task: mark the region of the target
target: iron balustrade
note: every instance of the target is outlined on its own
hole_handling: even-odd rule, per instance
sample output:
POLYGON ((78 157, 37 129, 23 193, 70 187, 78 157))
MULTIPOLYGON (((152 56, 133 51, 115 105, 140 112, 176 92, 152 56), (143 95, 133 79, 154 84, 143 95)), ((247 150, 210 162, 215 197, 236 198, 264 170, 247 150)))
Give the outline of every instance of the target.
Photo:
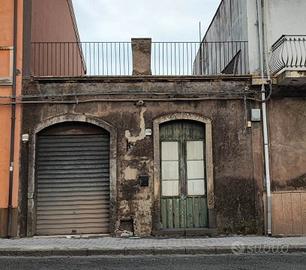
POLYGON ((274 75, 280 72, 285 69, 290 70, 306 70, 306 35, 284 35, 272 45, 272 50, 269 65, 271 73, 274 75))
POLYGON ((97 76, 130 75, 132 71, 132 59, 131 42, 33 42, 31 50, 31 68, 33 76, 68 76, 72 77, 83 76, 97 76))
POLYGON ((217 41, 215 42, 202 42, 200 47, 197 53, 194 64, 194 69, 193 73, 196 75, 214 75, 221 74, 242 75, 249 74, 248 53, 248 41, 217 41))
POLYGON ((151 67, 153 75, 164 75, 168 76, 191 75, 193 74, 193 64, 197 53, 200 47, 200 42, 152 42, 152 47, 151 67))
MULTIPOLYGON (((31 48, 31 72, 32 76, 67 76, 71 77, 86 76, 131 76, 133 71, 132 54, 132 49, 131 42, 33 42, 31 48)), ((224 42, 152 42, 151 47, 151 65, 152 75, 159 76, 204 75, 231 74, 235 75, 248 74, 247 41, 226 41, 224 42)))

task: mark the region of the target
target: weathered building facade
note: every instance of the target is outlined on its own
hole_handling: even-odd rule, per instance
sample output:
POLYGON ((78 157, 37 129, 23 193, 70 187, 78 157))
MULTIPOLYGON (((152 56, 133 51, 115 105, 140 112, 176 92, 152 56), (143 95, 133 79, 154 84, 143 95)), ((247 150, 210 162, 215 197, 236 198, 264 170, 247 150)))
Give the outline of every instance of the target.
MULTIPOLYGON (((17 143, 20 148, 19 183, 16 196, 15 235, 21 236, 71 234, 100 234, 148 236, 157 235, 275 234, 298 235, 306 233, 305 153, 306 143, 304 118, 305 114, 304 50, 291 50, 305 44, 305 37, 293 38, 283 37, 272 46, 265 44, 264 24, 268 6, 266 1, 224 1, 221 4, 203 41, 198 43, 154 42, 149 39, 134 39, 130 42, 78 42, 74 19, 70 20, 71 40, 56 42, 35 39, 26 51, 22 91, 13 102, 9 100, 6 105, 22 106, 20 139, 17 143), (258 25, 252 24, 256 12, 245 18, 256 4, 258 25), (278 55, 291 49, 290 54, 278 55)), ((41 14, 47 11, 41 6, 41 14)), ((63 4, 58 0, 59 8, 63 4)))
POLYGON ((254 122, 251 128, 247 126, 250 108, 256 107, 256 103, 248 98, 256 97, 256 89, 250 90, 250 77, 225 78, 167 77, 140 77, 117 78, 40 79, 27 82, 24 87, 24 98, 31 97, 31 103, 24 106, 23 133, 30 136, 29 142, 23 144, 22 175, 22 204, 21 227, 22 235, 69 233, 121 233, 128 230, 142 237, 157 234, 190 234, 263 233, 262 178, 261 124, 254 122), (87 162, 99 153, 99 145, 80 143, 76 149, 70 149, 76 134, 86 139, 90 133, 97 134, 97 128, 109 135, 104 141, 108 146, 102 149, 110 161, 103 167, 87 162), (103 171, 108 168, 110 189, 97 185, 92 191, 90 183, 103 179, 103 171), (65 212, 76 199, 80 205, 74 211, 74 219, 65 212), (109 212, 99 206, 109 202, 109 212), (64 184, 55 184, 57 179, 66 179, 64 184), (100 198, 96 198, 98 191, 105 192, 100 198), (41 138, 48 136, 49 129, 49 144, 41 138), (54 207, 54 203, 61 201, 61 206, 54 207), (66 141, 59 137, 65 133, 66 141), (50 144, 57 139, 57 146, 50 144), (79 157, 79 162, 71 162, 79 157), (65 160, 65 151, 69 161, 65 160), (172 186, 167 187, 169 180, 172 186))

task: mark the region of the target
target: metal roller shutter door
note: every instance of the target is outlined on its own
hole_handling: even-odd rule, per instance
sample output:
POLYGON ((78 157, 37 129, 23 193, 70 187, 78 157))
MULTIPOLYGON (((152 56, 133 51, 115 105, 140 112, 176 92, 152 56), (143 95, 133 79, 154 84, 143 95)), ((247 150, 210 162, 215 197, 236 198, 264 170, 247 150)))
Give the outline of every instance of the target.
POLYGON ((74 234, 109 233, 109 208, 110 192, 109 169, 109 135, 105 131, 105 134, 93 135, 48 135, 38 136, 36 172, 37 196, 36 223, 36 235, 74 234))

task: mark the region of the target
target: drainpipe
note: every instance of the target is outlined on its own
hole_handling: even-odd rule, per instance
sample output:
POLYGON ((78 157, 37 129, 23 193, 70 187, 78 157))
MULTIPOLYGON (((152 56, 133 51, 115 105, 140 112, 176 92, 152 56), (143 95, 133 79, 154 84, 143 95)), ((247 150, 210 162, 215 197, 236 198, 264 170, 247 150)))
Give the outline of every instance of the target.
POLYGON ((7 237, 10 238, 11 236, 11 229, 13 222, 12 218, 13 204, 12 206, 13 199, 13 195, 14 173, 14 153, 15 133, 16 111, 16 107, 15 103, 16 99, 16 81, 17 69, 16 65, 17 61, 17 23, 18 17, 17 19, 18 11, 18 0, 14 0, 14 13, 13 46, 13 69, 12 94, 11 117, 11 125, 10 148, 10 164, 9 171, 10 169, 9 180, 9 188, 8 205, 7 228, 7 237))
POLYGON ((263 132, 264 154, 265 177, 266 193, 266 201, 267 211, 266 216, 267 222, 267 226, 266 230, 268 235, 271 235, 272 220, 271 211, 271 190, 270 167, 270 156, 268 131, 267 116, 267 108, 266 103, 267 101, 266 96, 264 68, 265 53, 264 50, 264 33, 263 26, 264 22, 263 17, 263 4, 261 0, 257 0, 256 4, 257 4, 258 35, 259 41, 260 65, 262 83, 261 88, 262 111, 263 123, 263 132))

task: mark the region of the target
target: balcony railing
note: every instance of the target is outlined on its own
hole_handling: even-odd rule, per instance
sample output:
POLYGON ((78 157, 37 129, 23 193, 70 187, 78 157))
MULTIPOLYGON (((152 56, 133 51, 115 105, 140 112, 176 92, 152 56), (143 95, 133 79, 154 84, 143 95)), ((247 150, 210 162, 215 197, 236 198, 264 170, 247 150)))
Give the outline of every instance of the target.
POLYGON ((288 35, 283 35, 272 47, 272 52, 269 64, 271 73, 274 75, 281 72, 283 70, 306 70, 306 35, 296 35, 292 36, 288 35))
MULTIPOLYGON (((128 76, 132 75, 133 70, 131 42, 33 42, 31 49, 31 72, 33 76, 69 76, 73 77, 80 76, 128 76)), ((152 42, 151 47, 151 65, 152 75, 176 76, 185 75, 209 75, 225 73, 234 75, 241 74, 247 74, 246 62, 247 46, 247 41, 229 41, 226 42, 152 42)))

